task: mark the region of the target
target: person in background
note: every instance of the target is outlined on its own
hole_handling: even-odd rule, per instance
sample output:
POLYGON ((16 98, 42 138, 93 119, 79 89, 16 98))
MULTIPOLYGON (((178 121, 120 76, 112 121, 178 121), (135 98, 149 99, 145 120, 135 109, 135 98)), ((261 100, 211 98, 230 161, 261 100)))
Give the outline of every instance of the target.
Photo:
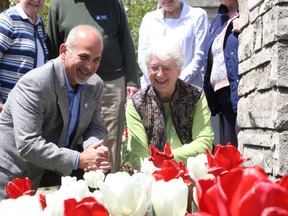
POLYGON ((143 88, 150 83, 145 60, 146 53, 153 42, 158 41, 165 37, 169 37, 173 40, 178 40, 182 47, 184 54, 184 62, 182 71, 180 75, 181 79, 188 83, 197 85, 201 87, 203 86, 203 82, 201 70, 203 66, 204 56, 204 42, 208 31, 209 25, 207 13, 202 9, 188 6, 183 0, 172 0, 168 2, 161 0, 157 0, 161 8, 146 14, 143 19, 139 31, 138 61, 141 70, 143 74, 141 78, 141 88, 143 88))
POLYGON ((0 113, 9 93, 21 76, 32 69, 42 65, 48 60, 48 50, 46 44, 46 39, 47 37, 44 28, 43 22, 39 14, 42 9, 43 9, 45 0, 20 0, 17 5, 4 11, 0 15, 0 113))
POLYGON ((140 170, 140 158, 150 157, 149 146, 154 145, 162 152, 166 142, 169 142, 176 161, 182 161, 186 164, 188 157, 196 156, 201 153, 205 153, 207 149, 211 151, 214 134, 210 122, 210 111, 202 88, 185 82, 180 79, 181 69, 184 62, 184 57, 181 46, 178 42, 171 40, 162 40, 151 45, 146 53, 146 63, 148 75, 151 84, 142 89, 138 92, 127 102, 126 113, 126 117, 128 132, 128 142, 127 147, 131 164, 133 170, 140 170))
POLYGON ((125 110, 124 106, 126 102, 126 98, 130 98, 138 89, 138 72, 134 46, 130 32, 125 10, 121 0, 89 1, 89 0, 78 1, 70 0, 53 0, 50 7, 48 18, 48 23, 47 32, 50 39, 49 46, 49 50, 52 58, 58 55, 58 47, 66 38, 70 29, 79 24, 89 24, 94 26, 100 31, 103 38, 104 46, 101 63, 97 72, 104 82, 104 88, 102 104, 102 116, 105 124, 108 130, 108 140, 106 144, 110 150, 112 166, 111 172, 116 172, 120 170, 121 160, 121 146, 125 120, 125 110))
POLYGON ((230 142, 237 147, 238 145, 237 135, 239 131, 237 124, 237 106, 239 98, 238 93, 238 85, 239 81, 238 68, 238 47, 239 45, 238 36, 240 32, 239 25, 238 2, 237 0, 220 0, 221 4, 218 10, 218 15, 213 20, 210 27, 208 38, 206 42, 206 49, 205 53, 207 61, 205 62, 204 69, 204 89, 212 116, 219 114, 224 133, 224 146, 228 142, 230 142))
POLYGON ((82 25, 73 28, 67 38, 66 42, 60 45, 60 56, 33 70, 22 76, 10 93, 0 116, 0 189, 0 199, 7 198, 4 187, 15 178, 29 177, 35 191, 38 187, 45 170, 50 170, 62 176, 72 175, 72 171, 89 171, 99 169, 106 173, 111 167, 108 148, 104 146, 107 135, 107 130, 101 118, 101 102, 104 83, 96 73, 100 63, 103 47, 102 39, 98 31, 93 26, 82 25))

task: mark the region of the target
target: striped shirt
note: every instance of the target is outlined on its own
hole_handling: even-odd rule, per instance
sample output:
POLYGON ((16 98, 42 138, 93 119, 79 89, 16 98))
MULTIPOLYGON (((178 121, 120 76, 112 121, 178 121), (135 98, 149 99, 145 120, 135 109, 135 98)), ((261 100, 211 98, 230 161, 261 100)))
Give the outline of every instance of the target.
POLYGON ((36 24, 33 24, 24 12, 18 3, 17 5, 6 10, 0 14, 0 99, 5 102, 10 91, 15 85, 22 75, 38 66, 37 63, 37 55, 38 51, 42 51, 44 56, 42 59, 44 59, 43 64, 48 60, 48 50, 46 44, 47 35, 46 36, 42 19, 38 16, 36 24), (41 43, 37 43, 38 40, 41 43), (41 44, 41 47, 37 47, 41 44))

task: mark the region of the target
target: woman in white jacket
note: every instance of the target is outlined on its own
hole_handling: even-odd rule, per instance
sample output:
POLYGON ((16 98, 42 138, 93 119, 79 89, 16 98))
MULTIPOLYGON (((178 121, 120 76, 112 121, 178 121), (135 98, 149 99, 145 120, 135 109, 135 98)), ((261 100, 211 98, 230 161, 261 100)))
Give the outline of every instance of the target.
POLYGON ((191 7, 181 0, 173 0, 168 2, 164 0, 158 0, 159 4, 161 8, 146 14, 143 18, 140 28, 139 33, 138 62, 143 75, 141 79, 141 88, 147 86, 150 82, 147 75, 147 69, 145 63, 145 55, 148 49, 154 41, 158 41, 163 39, 163 37, 170 37, 179 42, 183 50, 185 58, 183 69, 180 76, 181 79, 188 83, 197 85, 201 87, 203 86, 203 81, 201 71, 203 65, 204 55, 203 49, 206 36, 208 31, 209 25, 207 13, 203 9, 191 7))

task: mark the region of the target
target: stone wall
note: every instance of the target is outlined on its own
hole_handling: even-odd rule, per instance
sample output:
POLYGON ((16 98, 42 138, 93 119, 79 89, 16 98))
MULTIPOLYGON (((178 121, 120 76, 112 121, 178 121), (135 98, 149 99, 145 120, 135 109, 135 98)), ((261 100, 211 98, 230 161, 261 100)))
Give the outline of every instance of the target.
POLYGON ((194 7, 200 7, 204 9, 207 13, 209 21, 211 22, 212 20, 216 15, 217 10, 220 4, 218 0, 189 0, 185 0, 186 3, 194 7))
POLYGON ((288 170, 288 63, 288 33, 287 29, 288 17, 288 0, 239 0, 241 21, 243 28, 242 32, 239 37, 239 69, 240 79, 238 92, 240 97, 238 108, 238 122, 241 129, 238 137, 239 141, 239 150, 247 157, 251 158, 251 164, 257 164, 262 166, 268 174, 276 178, 287 174, 288 170))

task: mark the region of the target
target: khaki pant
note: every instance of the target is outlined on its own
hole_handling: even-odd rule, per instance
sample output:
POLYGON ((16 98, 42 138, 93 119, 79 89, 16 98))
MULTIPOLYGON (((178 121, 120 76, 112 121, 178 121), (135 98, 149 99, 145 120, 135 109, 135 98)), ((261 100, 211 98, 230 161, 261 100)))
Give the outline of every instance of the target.
POLYGON ((112 166, 111 173, 114 173, 120 170, 121 160, 121 150, 122 136, 124 128, 125 114, 125 110, 124 106, 126 102, 126 95, 125 76, 123 76, 118 79, 110 81, 104 81, 104 87, 102 105, 102 117, 108 131, 108 141, 104 144, 110 149, 110 154, 112 166))

